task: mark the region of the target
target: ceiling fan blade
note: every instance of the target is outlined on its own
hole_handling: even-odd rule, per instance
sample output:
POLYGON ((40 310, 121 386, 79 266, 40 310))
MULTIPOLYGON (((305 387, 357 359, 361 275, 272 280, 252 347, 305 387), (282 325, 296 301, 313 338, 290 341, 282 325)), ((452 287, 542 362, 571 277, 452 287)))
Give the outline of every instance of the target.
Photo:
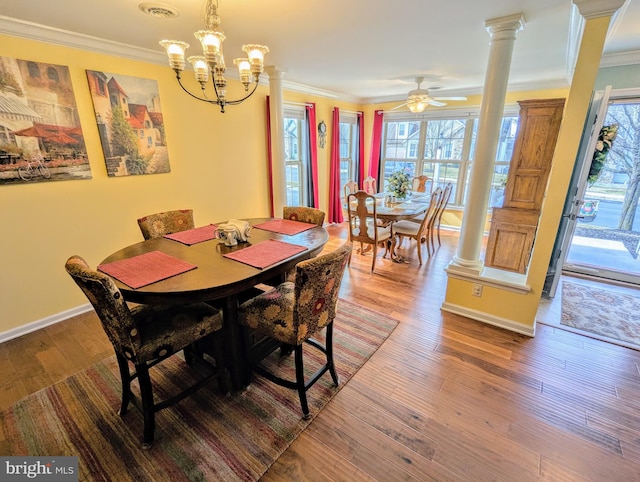
POLYGON ((438 107, 447 105, 446 103, 442 102, 432 99, 431 99, 427 101, 428 103, 429 104, 433 106, 438 106, 438 107))
POLYGON ((433 97, 434 99, 441 100, 458 101, 462 101, 467 100, 467 97, 461 96, 445 97, 441 97, 437 96, 439 97, 433 97))
POLYGON ((389 110, 395 110, 405 107, 407 104, 407 102, 403 102, 405 103, 399 104, 399 105, 392 108, 389 110))

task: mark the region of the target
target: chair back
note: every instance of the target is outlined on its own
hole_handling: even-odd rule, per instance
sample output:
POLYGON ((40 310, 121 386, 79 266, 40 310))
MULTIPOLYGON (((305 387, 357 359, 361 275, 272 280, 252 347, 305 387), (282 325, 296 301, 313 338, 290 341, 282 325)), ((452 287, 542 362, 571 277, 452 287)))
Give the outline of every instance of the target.
POLYGON ((356 182, 352 181, 348 181, 344 186, 344 196, 345 202, 346 202, 348 195, 357 191, 358 191, 358 186, 356 182))
POLYGON ((444 192, 441 187, 437 187, 431 194, 429 207, 426 212, 423 219, 418 234, 419 232, 418 242, 421 238, 425 237, 429 230, 432 229, 435 222, 437 218, 437 214, 444 194, 444 192))
POLYGON ((159 238, 165 235, 195 228, 193 214, 193 210, 189 209, 183 209, 157 213, 142 217, 137 220, 139 226, 145 240, 159 238))
POLYGON ((377 193, 377 183, 376 179, 370 176, 369 176, 364 179, 363 184, 363 190, 368 194, 373 195, 377 193))
POLYGON ((296 206, 285 206, 283 209, 283 218, 285 219, 298 221, 323 226, 325 216, 325 212, 315 208, 296 206))
POLYGON ((370 244, 378 244, 378 231, 376 227, 378 224, 376 206, 376 198, 362 190, 348 195, 347 200, 349 227, 349 240, 352 242, 358 242, 370 244))
POLYGON ((429 185, 428 192, 431 193, 433 192, 433 179, 425 175, 419 175, 421 176, 414 177, 412 183, 412 190, 416 192, 427 192, 427 185, 429 185))
POLYGON ((352 243, 346 241, 342 246, 331 252, 301 262, 296 265, 296 272, 294 293, 295 301, 293 312, 293 322, 298 342, 301 342, 315 332, 333 322, 336 312, 339 292, 345 268, 352 251, 352 243))
POLYGON ((112 278, 105 274, 91 269, 82 257, 75 255, 69 258, 65 265, 66 270, 83 292, 95 310, 109 339, 118 353, 122 354, 132 361, 136 361, 136 353, 141 344, 138 327, 120 291, 115 284, 112 278))
POLYGON ((434 217, 435 217, 435 221, 438 226, 441 220, 443 214, 448 204, 451 194, 453 186, 451 182, 446 184, 441 197, 439 201, 438 207, 434 217))

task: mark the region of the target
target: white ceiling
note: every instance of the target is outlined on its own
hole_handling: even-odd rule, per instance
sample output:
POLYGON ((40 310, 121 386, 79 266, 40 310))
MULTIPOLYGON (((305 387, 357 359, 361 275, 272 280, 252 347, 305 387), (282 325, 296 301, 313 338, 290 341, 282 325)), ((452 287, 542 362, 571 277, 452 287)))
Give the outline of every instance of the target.
MULTIPOLYGON (((363 102, 377 102, 404 99, 408 90, 415 88, 414 77, 425 76, 422 88, 441 89, 434 95, 466 95, 482 92, 489 49, 489 38, 484 22, 493 18, 522 13, 526 22, 523 30, 517 34, 510 75, 510 89, 515 90, 564 86, 568 85, 571 42, 572 0, 448 0, 439 2, 426 0, 326 0, 319 2, 296 0, 219 0, 219 12, 226 37, 225 52, 228 66, 233 58, 242 56, 241 45, 251 43, 267 44, 271 50, 264 63, 284 69, 284 81, 334 94, 338 97, 363 102)), ((204 27, 202 17, 204 0, 162 0, 161 3, 178 9, 181 15, 170 20, 144 14, 137 6, 145 0, 0 0, 0 33, 19 35, 30 30, 33 23, 124 44, 114 46, 121 52, 131 46, 160 62, 164 53, 157 41, 166 38, 184 40, 191 44, 188 55, 201 53, 192 32, 204 27)), ((640 0, 628 0, 612 23, 603 58, 603 65, 640 63, 640 0)), ((58 30, 45 29, 53 34, 66 34, 58 30)))

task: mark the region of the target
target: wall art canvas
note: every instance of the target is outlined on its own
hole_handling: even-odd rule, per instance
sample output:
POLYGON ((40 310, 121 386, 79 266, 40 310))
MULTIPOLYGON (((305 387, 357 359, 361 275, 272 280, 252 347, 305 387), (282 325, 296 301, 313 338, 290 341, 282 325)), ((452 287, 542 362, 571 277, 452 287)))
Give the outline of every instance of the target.
POLYGON ((64 66, 5 57, 0 57, 0 184, 34 183, 59 180, 88 179, 92 177, 69 71, 68 67, 64 66))
POLYGON ((87 77, 92 98, 102 147, 109 176, 121 176, 170 172, 170 168, 157 82, 154 80, 109 73, 99 71, 87 70, 87 77))

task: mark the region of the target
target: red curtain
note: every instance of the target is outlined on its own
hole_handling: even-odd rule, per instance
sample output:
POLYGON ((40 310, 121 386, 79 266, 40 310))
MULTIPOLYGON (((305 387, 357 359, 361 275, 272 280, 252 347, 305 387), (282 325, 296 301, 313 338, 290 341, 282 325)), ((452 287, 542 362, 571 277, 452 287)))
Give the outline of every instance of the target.
POLYGON ((363 183, 365 177, 364 164, 364 112, 358 112, 357 115, 358 137, 358 150, 357 154, 358 170, 358 179, 356 181, 360 187, 364 190, 363 183))
POLYGON ((317 150, 316 114, 315 103, 305 105, 309 131, 309 149, 310 171, 308 190, 310 194, 309 207, 319 208, 318 191, 318 173, 317 150))
POLYGON ((267 146, 268 180, 269 197, 270 211, 270 216, 274 218, 274 206, 273 185, 272 162, 273 162, 272 155, 271 130, 270 115, 270 97, 266 95, 266 124, 267 146))
POLYGON ((340 200, 340 131, 339 129, 340 125, 339 109, 334 107, 332 120, 331 143, 330 173, 329 186, 329 202, 328 223, 342 223, 343 219, 342 208, 340 200))
POLYGON ((379 175, 381 148, 381 141, 383 122, 383 110, 376 110, 374 114, 374 118, 372 136, 369 169, 369 175, 377 179, 379 186, 383 184, 383 179, 378 179, 379 175))

